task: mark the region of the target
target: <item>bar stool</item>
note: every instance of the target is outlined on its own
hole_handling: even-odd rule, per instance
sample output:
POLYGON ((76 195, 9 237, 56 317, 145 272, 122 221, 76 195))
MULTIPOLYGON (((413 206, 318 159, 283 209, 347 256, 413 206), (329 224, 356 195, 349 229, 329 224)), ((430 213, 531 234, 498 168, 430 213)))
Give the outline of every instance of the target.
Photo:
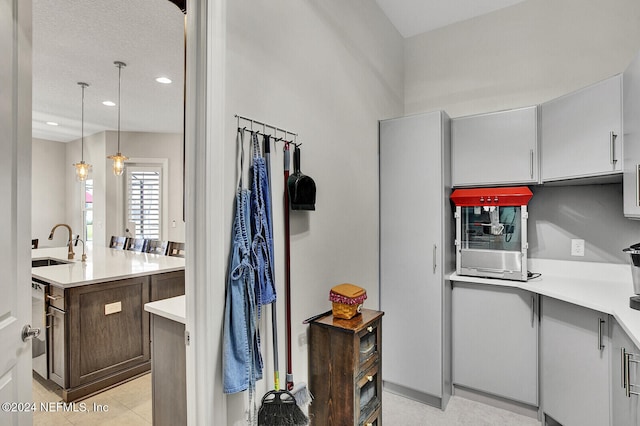
POLYGON ((146 252, 149 253, 161 255, 167 255, 168 247, 169 242, 161 240, 148 240, 147 243, 146 252))
POLYGON ((185 243, 179 242, 174 242, 170 241, 168 245, 167 255, 170 256, 181 257, 185 257, 185 243))

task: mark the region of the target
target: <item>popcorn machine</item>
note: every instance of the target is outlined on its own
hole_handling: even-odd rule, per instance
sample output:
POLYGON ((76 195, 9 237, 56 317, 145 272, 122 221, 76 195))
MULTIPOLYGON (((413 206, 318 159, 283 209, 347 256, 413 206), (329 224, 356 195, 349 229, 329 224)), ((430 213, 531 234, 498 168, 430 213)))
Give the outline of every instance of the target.
POLYGON ((527 281, 527 221, 528 217, 527 205, 533 194, 528 187, 497 187, 495 188, 469 188, 454 190, 450 198, 456 206, 455 218, 456 222, 456 271, 458 275, 464 275, 524 281, 527 281))

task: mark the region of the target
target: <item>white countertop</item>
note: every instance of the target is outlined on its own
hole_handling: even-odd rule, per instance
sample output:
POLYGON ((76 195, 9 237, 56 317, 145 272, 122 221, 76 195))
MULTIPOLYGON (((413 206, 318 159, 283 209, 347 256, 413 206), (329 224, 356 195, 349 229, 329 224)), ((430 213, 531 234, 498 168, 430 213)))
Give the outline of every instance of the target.
MULTIPOLYGON (((107 281, 174 271, 184 270, 185 264, 184 258, 112 249, 105 247, 93 247, 87 245, 87 261, 81 263, 82 247, 74 247, 75 258, 71 263, 58 265, 32 268, 32 276, 55 285, 66 288, 107 281)), ((50 248, 32 249, 32 259, 52 258, 67 261, 67 246, 50 248)))
POLYGON ((630 265, 588 262, 560 261, 541 259, 529 259, 529 271, 543 274, 539 277, 525 282, 464 276, 460 276, 454 273, 450 275, 450 281, 477 283, 513 287, 519 288, 612 315, 639 348, 640 346, 640 311, 629 308, 629 298, 634 295, 630 265))
POLYGON ((186 300, 184 295, 180 296, 160 300, 148 303, 144 305, 144 309, 152 314, 160 316, 186 325, 186 300))

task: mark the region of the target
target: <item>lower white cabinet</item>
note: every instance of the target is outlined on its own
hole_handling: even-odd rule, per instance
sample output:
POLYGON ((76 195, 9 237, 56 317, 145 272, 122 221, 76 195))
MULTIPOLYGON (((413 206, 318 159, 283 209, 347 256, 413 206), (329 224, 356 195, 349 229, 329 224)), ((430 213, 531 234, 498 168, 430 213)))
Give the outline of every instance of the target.
POLYGON ((606 314, 548 297, 541 297, 540 345, 541 369, 540 381, 541 385, 541 406, 545 416, 549 416, 564 426, 601 426, 610 424, 610 394, 609 390, 610 342, 606 314))
POLYGON ((640 381, 640 368, 638 364, 640 360, 640 349, 633 343, 629 337, 615 320, 611 317, 610 322, 612 352, 611 363, 612 425, 640 426, 640 420, 640 381))
POLYGON ((538 407, 538 302, 538 295, 518 288, 455 282, 452 291, 452 322, 453 384, 538 407))

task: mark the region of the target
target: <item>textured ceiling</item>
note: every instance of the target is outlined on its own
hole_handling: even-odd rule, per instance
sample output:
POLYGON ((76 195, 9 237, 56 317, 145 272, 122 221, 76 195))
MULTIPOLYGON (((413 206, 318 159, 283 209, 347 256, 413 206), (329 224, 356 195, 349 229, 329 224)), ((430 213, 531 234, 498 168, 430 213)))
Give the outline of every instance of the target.
MULTIPOLYGON (((117 103, 118 73, 113 61, 124 61, 127 65, 122 71, 121 131, 161 132, 182 133, 183 113, 184 16, 176 5, 166 0, 33 0, 33 137, 65 142, 81 138, 81 90, 77 83, 81 81, 90 84, 85 93, 84 136, 107 130, 115 130, 117 126, 117 108, 101 105, 106 99, 117 103), (162 85, 154 81, 159 75, 173 79, 173 84, 162 85), (47 120, 59 123, 56 127, 46 125, 47 120)), ((407 37, 509 6, 523 0, 375 0, 403 36, 407 37)))
POLYGON ((115 130, 117 126, 117 108, 101 105, 104 100, 118 101, 118 70, 113 61, 121 61, 127 64, 122 70, 121 115, 121 131, 167 132, 182 133, 183 118, 184 16, 177 6, 166 0, 33 0, 33 137, 65 142, 81 138, 81 89, 77 82, 85 82, 90 85, 85 92, 84 132, 85 136, 108 129, 115 130), (155 82, 155 77, 164 76, 173 79, 173 84, 165 85, 155 82), (45 125, 46 120, 60 123, 56 127, 45 125))
POLYGON ((478 16, 519 3, 525 0, 375 0, 402 36, 406 38, 451 24, 478 16))

